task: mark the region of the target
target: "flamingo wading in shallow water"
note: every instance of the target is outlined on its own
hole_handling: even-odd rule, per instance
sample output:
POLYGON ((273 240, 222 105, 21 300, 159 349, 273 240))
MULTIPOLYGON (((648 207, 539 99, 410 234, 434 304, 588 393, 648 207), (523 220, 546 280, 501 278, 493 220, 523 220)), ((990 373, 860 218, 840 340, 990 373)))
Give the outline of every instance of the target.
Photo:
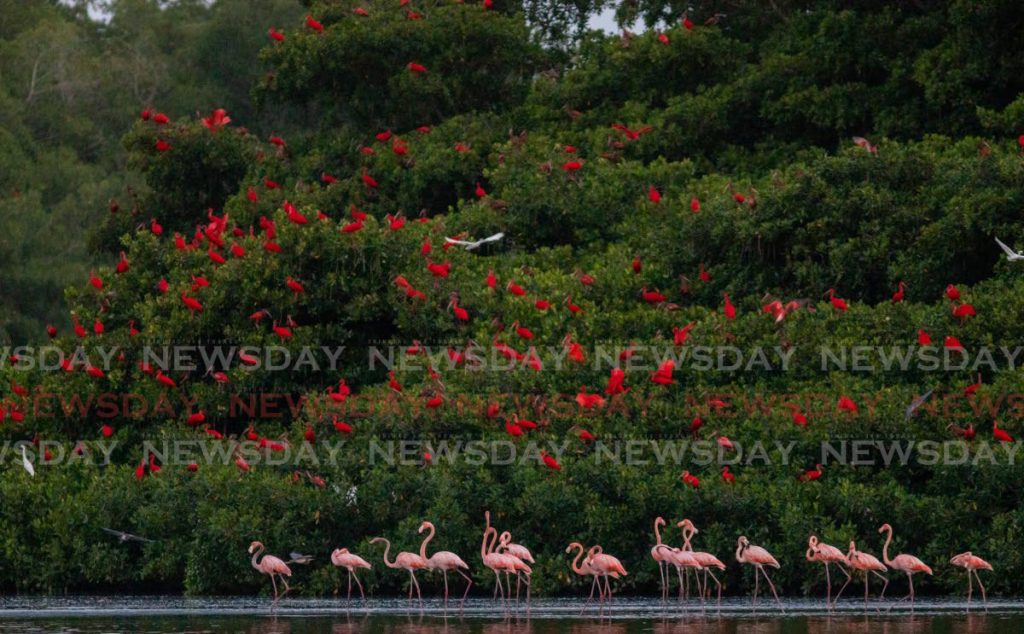
POLYGON ((657 562, 659 569, 661 583, 662 597, 662 601, 666 601, 668 594, 668 571, 667 567, 670 563, 667 551, 658 547, 663 546, 659 527, 665 525, 665 519, 659 516, 654 520, 654 532, 656 539, 656 544, 651 550, 651 556, 657 562))
MULTIPOLYGON (((868 601, 868 582, 870 574, 874 574, 884 581, 883 589, 880 594, 880 601, 883 596, 888 584, 888 580, 882 573, 887 571, 886 566, 874 556, 856 549, 855 541, 851 541, 849 545, 849 550, 847 554, 847 559, 851 568, 863 572, 865 580, 865 589, 864 600, 866 606, 868 601)), ((837 595, 837 599, 850 582, 849 579, 837 595)))
POLYGON ((601 574, 597 569, 590 565, 589 559, 585 559, 581 565, 579 562, 580 558, 584 555, 586 548, 578 542, 572 542, 566 549, 566 554, 570 553, 574 549, 578 549, 578 552, 570 565, 571 570, 578 575, 583 576, 589 575, 593 577, 590 594, 583 608, 585 610, 587 606, 592 600, 595 587, 597 587, 599 594, 599 601, 603 601, 604 597, 604 590, 600 586, 598 580, 601 574))
POLYGON ((781 602, 774 586, 764 567, 769 566, 777 569, 781 568, 778 562, 765 548, 750 544, 748 539, 744 536, 740 536, 737 541, 737 549, 735 555, 738 562, 742 564, 748 564, 754 566, 755 572, 755 587, 752 602, 756 604, 758 590, 759 574, 763 575, 768 583, 779 606, 781 609, 781 602))
POLYGON ((351 600, 352 579, 354 577, 362 598, 365 602, 365 594, 362 586, 355 571, 356 569, 361 568, 370 569, 371 565, 367 561, 360 557, 349 552, 347 548, 342 548, 333 550, 331 557, 334 566, 346 568, 348 572, 348 599, 351 600))
POLYGON ((969 551, 957 555, 950 559, 950 564, 964 568, 967 572, 968 579, 969 583, 967 597, 968 606, 970 605, 973 589, 971 574, 977 579, 983 598, 983 602, 987 603, 987 599, 985 589, 977 572, 979 570, 993 570, 992 565, 979 557, 975 556, 969 551))
POLYGON ((468 582, 460 605, 464 605, 465 600, 472 585, 472 579, 461 569, 468 569, 468 565, 455 553, 447 551, 438 551, 428 558, 426 554, 427 544, 435 535, 435 526, 430 521, 424 521, 419 528, 419 534, 428 529, 428 534, 422 542, 419 555, 426 562, 426 570, 443 570, 445 591, 444 602, 447 607, 448 600, 448 588, 447 571, 452 570, 463 576, 468 582))
MULTIPOLYGON (((832 605, 831 592, 830 569, 830 564, 836 564, 839 568, 847 577, 847 584, 851 578, 851 574, 843 567, 849 565, 848 560, 841 550, 831 545, 820 542, 815 535, 810 535, 808 542, 808 548, 806 552, 806 560, 812 562, 819 562, 824 564, 826 573, 827 591, 827 595, 826 606, 832 605)), ((838 593, 835 600, 839 599, 838 593)))
POLYGON ((291 577, 291 570, 281 559, 275 556, 267 554, 262 557, 258 562, 257 558, 264 552, 265 548, 263 544, 259 541, 255 541, 250 544, 248 551, 252 555, 251 564, 253 568, 262 573, 270 576, 272 582, 274 593, 274 601, 276 602, 279 598, 275 577, 280 577, 283 584, 285 594, 290 590, 285 577, 291 577))
POLYGON ((603 553, 603 548, 599 545, 594 545, 589 550, 587 556, 587 561, 592 568, 605 578, 605 598, 610 602, 612 598, 612 592, 610 587, 609 576, 618 579, 620 575, 624 576, 628 574, 624 567, 616 557, 609 555, 603 553))
POLYGON ((711 568, 718 568, 721 572, 726 569, 725 564, 712 554, 705 552, 693 551, 691 544, 692 537, 699 532, 691 520, 685 518, 676 525, 682 529, 684 543, 683 550, 690 553, 700 566, 704 573, 703 587, 704 587, 703 593, 709 597, 709 590, 706 578, 710 575, 717 585, 717 602, 720 606, 722 585, 718 578, 711 570, 711 568))
POLYGON ((931 568, 915 556, 907 554, 899 554, 894 558, 891 561, 888 556, 888 548, 893 536, 893 531, 891 525, 887 523, 879 527, 879 533, 887 532, 887 537, 883 547, 883 561, 889 568, 903 572, 907 575, 909 587, 909 593, 903 600, 909 598, 912 604, 915 596, 912 578, 913 574, 921 572, 931 575, 933 574, 931 568))
POLYGON ((376 537, 371 540, 371 543, 383 542, 385 546, 383 557, 385 565, 390 568, 407 570, 410 575, 410 579, 409 600, 411 601, 414 587, 420 603, 422 605, 422 597, 419 585, 415 577, 415 571, 426 568, 426 562, 424 558, 414 553, 408 552, 399 552, 392 563, 388 561, 388 556, 390 548, 390 541, 382 537, 376 537))

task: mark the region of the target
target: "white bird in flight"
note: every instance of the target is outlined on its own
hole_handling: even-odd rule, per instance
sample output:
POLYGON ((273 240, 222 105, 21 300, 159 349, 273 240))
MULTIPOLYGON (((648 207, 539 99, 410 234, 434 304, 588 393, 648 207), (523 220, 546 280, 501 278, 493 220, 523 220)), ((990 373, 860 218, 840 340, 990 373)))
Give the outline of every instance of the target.
POLYGON ((25 470, 29 473, 29 475, 34 477, 35 473, 34 467, 32 463, 27 456, 25 444, 20 447, 22 451, 23 466, 25 470))
POLYGON ((485 243, 494 242, 502 239, 505 234, 500 232, 476 241, 468 241, 458 240, 448 237, 445 238, 446 242, 453 244, 464 246, 467 251, 476 249, 485 243))
POLYGON ((1008 261, 1016 261, 1024 259, 1024 253, 1016 252, 1009 247, 1001 241, 996 236, 995 240, 1007 256, 1008 261))

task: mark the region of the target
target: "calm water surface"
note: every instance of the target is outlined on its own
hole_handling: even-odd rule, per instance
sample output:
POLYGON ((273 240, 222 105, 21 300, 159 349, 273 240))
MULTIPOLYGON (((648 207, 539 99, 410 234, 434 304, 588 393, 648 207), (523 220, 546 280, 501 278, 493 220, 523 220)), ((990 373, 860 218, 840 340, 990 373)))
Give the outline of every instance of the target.
POLYGON ((534 601, 528 614, 524 607, 505 609, 495 602, 479 599, 469 600, 461 614, 456 603, 446 611, 439 601, 426 601, 422 610, 398 599, 374 599, 365 603, 340 600, 285 599, 274 610, 268 600, 248 598, 112 597, 0 597, 0 632, 25 634, 134 632, 158 634, 185 633, 306 634, 327 632, 331 634, 413 632, 427 633, 542 634, 556 633, 603 634, 668 633, 834 634, 993 633, 1024 633, 1024 601, 990 601, 986 611, 981 604, 944 600, 919 601, 912 609, 906 604, 887 603, 864 608, 863 602, 844 602, 830 614, 823 609, 823 601, 784 600, 784 611, 763 602, 755 609, 748 600, 724 600, 721 608, 671 604, 663 606, 658 599, 623 598, 602 609, 593 604, 581 615, 582 602, 574 599, 549 599, 534 601))

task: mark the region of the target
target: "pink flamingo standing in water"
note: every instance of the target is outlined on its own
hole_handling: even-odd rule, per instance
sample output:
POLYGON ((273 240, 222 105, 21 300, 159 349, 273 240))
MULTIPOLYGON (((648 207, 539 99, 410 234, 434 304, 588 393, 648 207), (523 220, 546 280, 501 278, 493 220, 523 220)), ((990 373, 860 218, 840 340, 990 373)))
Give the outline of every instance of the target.
POLYGON ((752 565, 755 569, 755 588, 752 602, 756 603, 758 589, 759 573, 763 575, 768 583, 780 608, 781 604, 775 588, 764 567, 769 566, 777 569, 781 568, 778 562, 765 548, 750 544, 748 539, 744 536, 739 536, 737 543, 736 558, 739 563, 752 565))
POLYGON ((664 545, 661 538, 659 527, 665 525, 665 518, 658 516, 654 522, 654 532, 656 539, 656 544, 651 550, 651 556, 658 564, 661 581, 662 597, 662 602, 667 601, 668 593, 668 565, 670 564, 668 552, 660 547, 664 545))
POLYGON ((362 598, 365 602, 365 595, 361 584, 356 574, 355 570, 359 568, 371 569, 371 565, 364 559, 354 554, 350 553, 347 548, 333 550, 331 557, 334 566, 346 568, 348 572, 348 600, 352 599, 351 598, 352 579, 354 577, 362 598))
POLYGON ((979 557, 975 556, 969 551, 957 555, 950 559, 950 564, 964 568, 967 573, 969 584, 967 596, 968 607, 970 604, 973 590, 972 573, 977 580, 983 597, 983 602, 987 603, 987 599, 985 589, 978 575, 977 571, 981 569, 993 571, 992 565, 979 557))
MULTIPOLYGON (((655 547, 658 550, 663 553, 667 561, 675 567, 679 583, 679 600, 682 601, 684 597, 688 597, 688 571, 693 569, 699 572, 701 566, 691 552, 687 552, 682 549, 669 546, 664 543, 655 547), (684 581, 684 568, 687 573, 686 579, 684 581)), ((696 583, 703 599, 703 590, 700 586, 700 578, 696 577, 696 583)))
MULTIPOLYGON (((506 557, 517 579, 516 601, 519 602, 520 584, 524 582, 527 587, 527 608, 529 606, 531 591, 531 580, 532 570, 526 563, 526 557, 530 563, 534 563, 531 552, 523 546, 510 543, 511 535, 508 531, 504 531, 499 538, 497 550, 502 555, 506 557)), ((512 594, 507 572, 506 577, 509 593, 512 594)))
POLYGON ((589 559, 584 559, 583 563, 579 565, 579 561, 585 552, 585 547, 578 542, 572 542, 566 549, 565 553, 569 553, 574 549, 578 549, 578 553, 570 564, 572 571, 578 575, 583 576, 591 575, 593 578, 590 594, 584 606, 584 611, 592 600, 595 586, 599 589, 599 602, 603 601, 604 595, 604 590, 600 586, 598 580, 601 574, 597 569, 590 565, 589 559))
POLYGON ((426 560, 422 557, 414 553, 408 552, 399 552, 392 563, 388 561, 388 556, 390 548, 390 541, 382 537, 374 537, 370 543, 384 542, 385 546, 383 557, 384 562, 387 567, 395 569, 403 569, 409 572, 411 581, 408 600, 412 600, 413 587, 422 606, 422 597, 419 585, 415 577, 415 571, 426 568, 426 560))
POLYGON ((283 593, 287 594, 289 587, 285 578, 291 576, 291 570, 281 559, 275 556, 266 554, 257 562, 257 558, 264 552, 265 548, 261 542, 257 541, 253 541, 250 545, 248 551, 252 556, 251 563, 252 567, 261 573, 266 574, 271 577, 274 593, 274 602, 276 603, 279 598, 275 577, 280 577, 285 589, 283 593))
POLYGON ((879 533, 887 532, 887 537, 883 547, 883 560, 886 566, 895 570, 899 570, 907 575, 909 586, 909 594, 900 601, 905 600, 909 598, 912 604, 914 601, 915 595, 912 577, 915 573, 922 572, 932 576, 932 569, 915 556, 907 554, 899 554, 894 558, 891 561, 888 556, 888 548, 893 536, 893 531, 890 524, 886 523, 879 528, 879 533))
POLYGON ((483 564, 495 574, 496 585, 495 589, 494 598, 497 599, 500 593, 503 602, 505 598, 505 594, 501 586, 500 573, 507 569, 508 563, 503 555, 493 552, 493 544, 496 540, 497 534, 497 530, 490 526, 490 512, 486 510, 485 515, 486 524, 481 545, 481 557, 483 564), (495 539, 490 540, 490 545, 488 537, 493 535, 495 539))
POLYGON ((676 524, 682 530, 684 542, 683 551, 689 552, 699 565, 704 572, 703 593, 709 596, 709 590, 707 580, 708 574, 716 582, 717 588, 717 601, 720 606, 722 585, 715 574, 709 569, 713 568, 717 568, 723 572, 726 568, 725 564, 712 554, 706 552, 696 551, 692 550, 691 540, 694 535, 699 532, 693 523, 689 519, 685 519, 676 524))
POLYGON ((604 577, 605 583, 605 594, 608 601, 612 601, 612 593, 609 581, 609 576, 618 579, 620 575, 624 576, 628 574, 619 560, 613 556, 604 554, 601 545, 593 545, 588 552, 587 559, 591 567, 604 577))
MULTIPOLYGON (((880 573, 888 571, 886 566, 875 557, 865 552, 859 551, 856 548, 855 542, 851 541, 849 547, 847 558, 851 568, 863 572, 865 580, 865 589, 864 600, 866 606, 868 601, 868 582, 870 574, 874 574, 884 581, 883 588, 879 598, 883 597, 888 584, 888 579, 880 573)), ((849 579, 837 595, 837 600, 850 581, 849 579)))
POLYGON ((428 529, 428 534, 422 542, 419 555, 425 562, 427 570, 442 570, 444 575, 444 586, 445 590, 444 603, 447 607, 449 592, 448 587, 447 572, 451 570, 456 572, 465 578, 467 582, 467 586, 461 601, 460 608, 464 603, 472 584, 472 579, 461 569, 468 569, 468 565, 455 553, 448 551, 438 551, 428 558, 426 554, 427 544, 435 535, 435 526, 430 521, 424 521, 419 528, 419 534, 428 529))
MULTIPOLYGON (((833 604, 831 597, 830 564, 836 564, 839 569, 847 576, 848 583, 852 575, 843 567, 850 565, 847 559, 840 549, 825 543, 820 542, 816 536, 812 534, 809 538, 806 556, 807 561, 823 563, 825 567, 827 586, 827 598, 826 603, 827 607, 833 604)), ((836 601, 838 601, 839 595, 837 594, 836 601)))

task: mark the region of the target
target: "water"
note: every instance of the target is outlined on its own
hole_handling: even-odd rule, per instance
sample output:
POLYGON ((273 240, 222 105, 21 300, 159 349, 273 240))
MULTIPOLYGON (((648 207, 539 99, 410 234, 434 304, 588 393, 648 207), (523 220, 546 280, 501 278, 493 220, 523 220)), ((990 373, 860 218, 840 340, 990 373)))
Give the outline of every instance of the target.
POLYGON ((528 615, 524 608, 504 610, 492 600, 470 599, 461 614, 455 602, 446 611, 440 601, 426 600, 422 610, 400 599, 373 599, 367 602, 326 599, 283 599, 273 610, 270 600, 249 598, 113 597, 0 597, 0 632, 18 634, 143 632, 151 634, 191 633, 300 634, 328 632, 334 634, 419 632, 433 634, 578 634, 695 633, 812 634, 892 633, 1002 634, 1024 632, 1024 601, 992 600, 986 609, 977 601, 969 606, 960 600, 921 600, 912 607, 905 603, 871 604, 866 610, 862 602, 844 601, 831 614, 823 609, 823 601, 785 599, 783 612, 772 604, 760 603, 755 609, 748 599, 726 599, 721 607, 669 604, 668 608, 651 598, 621 598, 600 610, 594 603, 581 615, 581 599, 542 599, 533 602, 528 615))

